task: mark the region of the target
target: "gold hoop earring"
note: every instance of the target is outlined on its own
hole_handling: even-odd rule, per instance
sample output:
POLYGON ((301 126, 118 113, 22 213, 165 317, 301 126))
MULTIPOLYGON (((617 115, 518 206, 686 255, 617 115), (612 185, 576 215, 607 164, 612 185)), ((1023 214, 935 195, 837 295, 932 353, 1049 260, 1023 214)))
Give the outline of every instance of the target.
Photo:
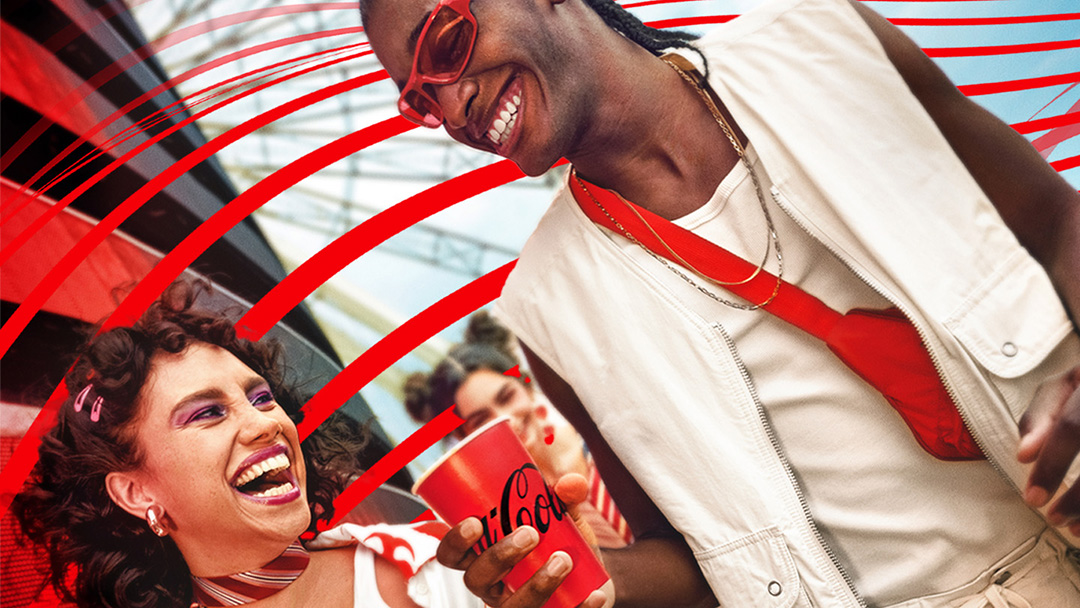
POLYGON ((148 507, 146 515, 146 521, 149 527, 157 536, 162 537, 166 536, 168 533, 158 519, 153 507, 148 507))

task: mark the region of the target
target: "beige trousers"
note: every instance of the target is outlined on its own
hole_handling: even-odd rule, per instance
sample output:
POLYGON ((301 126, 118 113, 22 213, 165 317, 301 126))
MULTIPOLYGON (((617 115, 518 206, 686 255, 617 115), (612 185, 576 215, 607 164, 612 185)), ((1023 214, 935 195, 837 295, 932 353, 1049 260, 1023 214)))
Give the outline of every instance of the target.
POLYGON ((970 583, 951 591, 894 604, 888 608, 1080 608, 1080 569, 1077 550, 1070 551, 1055 531, 1048 529, 1038 537, 1030 540, 1007 556, 970 583))

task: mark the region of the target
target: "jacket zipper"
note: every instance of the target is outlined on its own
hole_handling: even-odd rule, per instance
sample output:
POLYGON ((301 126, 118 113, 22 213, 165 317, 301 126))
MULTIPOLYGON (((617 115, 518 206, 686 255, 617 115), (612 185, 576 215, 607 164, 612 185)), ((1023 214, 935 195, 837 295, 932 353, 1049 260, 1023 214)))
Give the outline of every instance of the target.
POLYGON ((823 246, 853 274, 884 299, 899 309, 914 327, 931 360, 937 374, 965 425, 969 429, 976 444, 994 469, 1019 494, 1020 490, 1012 479, 993 458, 978 435, 974 430, 967 413, 960 407, 956 392, 949 380, 943 373, 939 357, 933 348, 923 327, 917 322, 907 307, 896 301, 871 277, 862 272, 830 245, 815 234, 781 201, 782 196, 775 185, 770 185, 770 192, 775 203, 791 220, 816 241, 823 246))
POLYGON ((795 475, 769 421, 754 384, 737 350, 734 341, 720 323, 713 323, 723 337, 743 379, 745 385, 749 390, 761 424, 764 429, 769 440, 784 469, 789 481, 795 492, 807 523, 813 531, 820 547, 824 550, 836 570, 841 576, 848 590, 859 606, 865 608, 867 605, 858 592, 852 580, 832 549, 825 540, 819 529, 795 475))

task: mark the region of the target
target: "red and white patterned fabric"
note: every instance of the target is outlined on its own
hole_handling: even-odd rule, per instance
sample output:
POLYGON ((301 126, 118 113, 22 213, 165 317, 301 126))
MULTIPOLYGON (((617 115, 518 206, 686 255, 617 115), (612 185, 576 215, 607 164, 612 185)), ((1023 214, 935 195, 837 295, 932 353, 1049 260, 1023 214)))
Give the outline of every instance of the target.
MULTIPOLYGON (((588 501, 611 527, 619 540, 626 544, 633 542, 633 534, 603 482, 591 457, 588 461, 588 474, 589 490, 588 501)), ((600 540, 602 535, 593 526, 600 540)), ((605 546, 602 542, 601 546, 605 546)))
POLYGON ((407 579, 415 575, 423 565, 433 558, 439 542, 449 528, 445 523, 437 521, 427 521, 404 526, 398 525, 384 525, 368 526, 363 536, 356 540, 378 555, 395 565, 407 579))
POLYGON ((407 582, 407 594, 421 608, 484 608, 483 602, 468 591, 463 582, 461 572, 444 567, 434 559, 438 544, 449 527, 441 522, 427 521, 406 525, 379 524, 368 526, 345 524, 324 532, 308 543, 307 547, 313 551, 356 546, 354 578, 354 605, 358 608, 387 608, 378 591, 375 572, 375 559, 382 558, 396 566, 407 582))

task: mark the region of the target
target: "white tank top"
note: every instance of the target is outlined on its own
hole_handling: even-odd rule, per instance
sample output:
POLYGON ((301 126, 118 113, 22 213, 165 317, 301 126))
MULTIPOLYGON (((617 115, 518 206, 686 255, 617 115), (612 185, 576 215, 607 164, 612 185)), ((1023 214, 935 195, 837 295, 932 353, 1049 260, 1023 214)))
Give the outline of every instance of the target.
MULTIPOLYGON (((869 604, 882 606, 954 588, 970 580, 1045 527, 1041 519, 1025 505, 988 462, 943 462, 923 451, 899 416, 883 397, 832 355, 822 342, 761 310, 734 315, 723 324, 737 345, 753 342, 770 346, 738 349, 797 476, 817 523, 869 604), (918 492, 906 494, 902 488, 919 488, 918 492)), ((783 277, 842 313, 854 308, 889 308, 889 302, 860 280, 852 281, 853 273, 779 208, 770 195, 771 183, 750 148, 747 155, 753 160, 783 250, 783 277)), ((675 222, 757 265, 768 241, 766 222, 746 168, 740 162, 722 182, 709 203, 675 222)), ((766 269, 776 274, 777 259, 771 252, 766 269)), ((734 299, 720 287, 708 286, 717 296, 734 299)))

